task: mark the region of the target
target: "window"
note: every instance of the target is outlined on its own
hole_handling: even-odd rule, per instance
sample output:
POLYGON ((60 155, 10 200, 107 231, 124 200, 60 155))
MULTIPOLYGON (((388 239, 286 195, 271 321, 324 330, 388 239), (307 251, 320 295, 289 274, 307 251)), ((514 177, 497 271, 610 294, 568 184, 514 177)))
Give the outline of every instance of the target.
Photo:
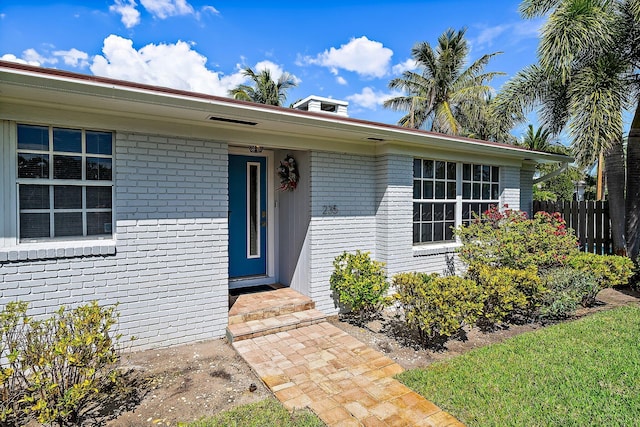
POLYGON ((455 225, 456 197, 456 163, 421 159, 414 159, 413 214, 413 243, 421 243, 453 240, 453 234, 452 229, 455 225))
POLYGON ((462 224, 469 224, 474 218, 474 214, 479 215, 489 209, 490 205, 499 205, 499 168, 494 166, 481 165, 477 164, 462 164, 462 224))
POLYGON ((414 159, 413 178, 413 244, 436 242, 447 242, 454 241, 453 230, 457 225, 469 223, 473 218, 473 213, 479 214, 488 209, 490 205, 499 204, 500 191, 499 178, 499 167, 476 164, 465 164, 427 159, 414 159))
POLYGON ((21 241, 37 240, 62 237, 103 236, 112 234, 113 175, 113 142, 112 133, 108 132, 19 124, 17 128, 17 173, 19 216, 19 236, 21 241))

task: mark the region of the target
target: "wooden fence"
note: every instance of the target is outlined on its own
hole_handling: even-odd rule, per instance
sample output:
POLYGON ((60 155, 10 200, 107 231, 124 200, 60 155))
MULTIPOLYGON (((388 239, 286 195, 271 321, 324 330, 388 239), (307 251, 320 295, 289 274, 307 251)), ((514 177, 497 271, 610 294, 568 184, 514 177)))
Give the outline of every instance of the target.
POLYGON ((534 201, 533 206, 533 213, 541 211, 550 213, 557 212, 561 213, 568 226, 574 230, 578 238, 581 250, 588 252, 600 254, 612 254, 611 226, 607 201, 568 201, 546 202, 534 201))

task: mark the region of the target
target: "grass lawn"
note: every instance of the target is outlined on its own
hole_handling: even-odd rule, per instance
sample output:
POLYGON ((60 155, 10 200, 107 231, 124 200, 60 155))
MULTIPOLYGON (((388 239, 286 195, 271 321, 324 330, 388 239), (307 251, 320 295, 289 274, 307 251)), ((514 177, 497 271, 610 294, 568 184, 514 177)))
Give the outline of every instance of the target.
POLYGON ((262 401, 250 404, 239 406, 227 411, 218 414, 214 417, 187 424, 186 427, 323 427, 325 425, 315 414, 308 410, 295 411, 292 415, 276 400, 271 397, 262 401))
POLYGON ((475 350, 446 362, 433 364, 427 368, 404 372, 398 376, 399 380, 456 417, 469 426, 640 426, 640 307, 622 307, 614 310, 601 312, 576 321, 560 324, 515 337, 505 342, 475 350))

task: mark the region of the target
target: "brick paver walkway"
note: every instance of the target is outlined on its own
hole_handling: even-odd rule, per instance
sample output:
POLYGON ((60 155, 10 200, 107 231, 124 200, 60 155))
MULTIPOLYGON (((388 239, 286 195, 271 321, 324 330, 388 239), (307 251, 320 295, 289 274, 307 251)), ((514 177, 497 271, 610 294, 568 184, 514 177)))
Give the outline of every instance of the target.
POLYGON ((393 375, 403 371, 401 366, 326 321, 308 326, 232 343, 238 352, 252 367, 281 402, 289 409, 311 407, 328 426, 464 426, 452 416, 394 379, 393 375))

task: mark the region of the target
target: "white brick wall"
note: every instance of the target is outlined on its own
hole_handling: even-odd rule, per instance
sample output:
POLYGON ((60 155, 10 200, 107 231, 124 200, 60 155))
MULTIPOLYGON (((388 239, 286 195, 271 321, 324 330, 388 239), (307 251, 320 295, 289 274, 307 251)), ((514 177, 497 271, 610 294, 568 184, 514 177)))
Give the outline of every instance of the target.
POLYGON ((115 154, 116 216, 115 255, 91 256, 0 263, 0 306, 17 299, 30 302, 32 314, 50 313, 61 305, 72 306, 95 300, 103 304, 119 303, 120 331, 127 336, 137 336, 134 347, 140 348, 166 346, 223 336, 227 321, 228 305, 227 272, 227 145, 208 141, 177 139, 146 135, 117 133, 115 154))
POLYGON ((378 248, 378 259, 386 263, 389 278, 400 272, 414 271, 443 274, 449 270, 449 264, 455 257, 455 249, 449 246, 429 245, 413 248, 412 218, 413 212, 413 156, 386 155, 378 157, 377 164, 377 188, 378 208, 377 212, 378 248))
POLYGON ((509 209, 518 210, 520 209, 520 169, 513 167, 500 167, 500 184, 502 191, 500 201, 502 206, 507 205, 509 209))
MULTIPOLYGON (((48 259, 38 259, 39 250, 23 249, 0 260, 0 304, 17 299, 30 301, 33 314, 47 314, 61 305, 75 305, 94 300, 107 304, 119 302, 121 333, 138 336, 135 346, 140 348, 166 346, 223 336, 228 314, 227 145, 221 143, 128 133, 117 133, 115 150, 116 214, 115 243, 92 243, 84 247, 78 243, 52 250, 48 259)), ((300 226, 304 239, 305 271, 293 276, 308 278, 307 283, 296 286, 315 300, 318 309, 328 313, 337 312, 328 286, 334 258, 344 251, 369 250, 373 258, 386 263, 389 277, 401 271, 446 272, 455 260, 455 249, 450 245, 426 245, 414 248, 412 242, 412 156, 389 154, 377 157, 312 151, 303 156, 305 188, 309 195, 298 208, 308 206, 310 217, 305 233, 306 218, 300 226)), ((501 167, 501 203, 516 209, 527 204, 529 195, 520 193, 520 183, 526 186, 531 174, 514 167, 501 167)), ((282 212, 281 221, 290 222, 282 212)))
POLYGON ((520 184, 521 188, 520 197, 520 209, 525 212, 530 216, 533 214, 533 176, 536 169, 530 169, 524 168, 520 170, 520 184))
POLYGON ((330 291, 329 278, 333 269, 333 259, 344 251, 352 252, 358 249, 371 252, 373 258, 386 263, 389 278, 401 271, 412 271, 445 273, 455 258, 455 248, 433 248, 419 251, 413 250, 412 237, 412 212, 413 158, 409 156, 391 155, 372 157, 312 152, 311 157, 311 194, 312 214, 310 226, 311 240, 311 273, 310 294, 319 310, 334 314, 336 310, 330 291), (323 207, 337 205, 338 215, 323 215, 323 207))
POLYGON ((377 259, 386 263, 389 277, 399 272, 413 268, 412 230, 413 212, 412 198, 413 176, 413 158, 408 156, 391 155, 379 156, 376 165, 377 184, 376 188, 377 206, 376 218, 377 222, 377 259))
POLYGON ((315 302, 318 309, 328 313, 336 312, 329 288, 329 280, 333 267, 332 263, 335 257, 344 251, 352 252, 358 249, 371 252, 373 258, 376 250, 375 191, 376 184, 375 167, 375 158, 368 156, 361 156, 336 153, 311 152, 310 159, 311 188, 310 255, 310 296, 315 302), (325 211, 325 206, 335 206, 338 214, 333 215, 325 211))

